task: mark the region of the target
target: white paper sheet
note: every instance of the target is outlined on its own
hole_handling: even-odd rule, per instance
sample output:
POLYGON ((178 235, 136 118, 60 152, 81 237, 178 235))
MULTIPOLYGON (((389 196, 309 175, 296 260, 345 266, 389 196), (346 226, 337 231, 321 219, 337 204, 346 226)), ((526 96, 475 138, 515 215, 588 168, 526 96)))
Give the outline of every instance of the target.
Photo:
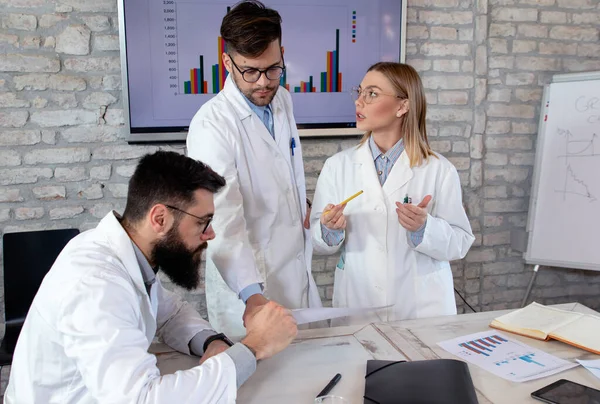
POLYGON ((292 314, 298 325, 303 324, 337 318, 356 315, 362 315, 377 310, 391 307, 391 305, 385 306, 366 308, 312 308, 296 309, 292 310, 292 314))
POLYGON ((599 378, 600 378, 600 359, 596 360, 581 360, 577 359, 577 361, 594 375, 599 378))
POLYGON ((492 330, 469 335, 437 343, 440 347, 461 359, 476 365, 502 378, 515 382, 523 382, 549 376, 577 366, 579 364, 570 362, 529 346, 498 331, 492 330))

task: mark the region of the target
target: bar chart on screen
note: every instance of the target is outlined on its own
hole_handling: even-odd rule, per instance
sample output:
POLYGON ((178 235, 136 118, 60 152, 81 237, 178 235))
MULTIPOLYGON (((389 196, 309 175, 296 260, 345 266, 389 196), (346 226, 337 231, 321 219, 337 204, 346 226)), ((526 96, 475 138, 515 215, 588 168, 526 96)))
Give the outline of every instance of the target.
MULTIPOLYGON (((282 27, 286 34, 287 52, 284 57, 288 68, 279 83, 293 93, 337 93, 350 89, 343 86, 343 74, 340 67, 347 62, 346 52, 350 51, 348 44, 356 42, 356 10, 349 11, 348 5, 319 6, 307 7, 298 2, 277 6, 283 20, 282 27), (316 30, 323 34, 319 40, 311 40, 311 32, 316 30), (350 24, 354 33, 349 35, 350 24), (318 29, 316 27, 331 27, 318 29)), ((230 6, 199 1, 179 0, 163 0, 162 13, 165 43, 165 74, 175 95, 213 95, 222 90, 228 73, 222 59, 222 54, 228 52, 226 42, 218 35, 220 20, 230 10, 230 6)))
POLYGON ((200 2, 169 0, 164 0, 162 9, 163 25, 165 39, 171 38, 169 46, 165 41, 164 74, 168 75, 169 88, 173 90, 173 95, 181 95, 216 94, 223 89, 226 78, 228 74, 222 59, 222 54, 228 51, 225 42, 219 35, 219 24, 223 16, 230 10, 230 6, 223 4, 205 4, 200 2), (207 31, 214 35, 206 35, 207 31))
POLYGON ((522 382, 552 375, 571 368, 577 365, 534 348, 497 331, 487 331, 481 333, 473 334, 437 343, 440 347, 454 355, 498 376, 516 382, 522 382))
MULTIPOLYGON (((381 60, 398 61, 400 57, 401 21, 400 3, 393 0, 375 0, 371 3, 360 0, 282 0, 271 2, 267 0, 265 4, 276 9, 282 18, 282 51, 281 66, 286 66, 279 84, 288 90, 293 97, 295 118, 298 124, 338 123, 355 125, 355 109, 349 94, 351 88, 359 84, 370 65, 381 60)), ((229 74, 223 60, 223 53, 230 53, 220 33, 221 22, 233 5, 230 0, 144 0, 148 5, 147 17, 142 12, 134 13, 133 5, 125 10, 132 21, 140 20, 137 26, 140 32, 130 30, 132 52, 137 53, 129 59, 133 65, 145 58, 151 61, 136 69, 130 68, 131 81, 141 85, 140 100, 147 105, 139 108, 139 115, 150 116, 156 121, 189 122, 200 106, 222 91, 229 74), (142 29, 146 31, 147 53, 135 47, 134 38, 136 34, 142 37, 142 29), (144 25, 140 22, 145 18, 149 21, 144 25)), ((244 62, 244 57, 234 53, 235 62, 243 68, 256 67, 244 62)), ((131 97, 138 97, 135 85, 130 85, 131 97)))
MULTIPOLYGON (((178 83, 178 89, 183 88, 183 94, 216 94, 223 89, 228 73, 223 62, 222 58, 217 56, 227 51, 227 46, 222 37, 218 37, 216 42, 217 58, 218 62, 212 65, 210 71, 205 71, 204 55, 199 55, 199 62, 197 67, 189 69, 189 80, 185 81, 188 76, 184 75, 180 80, 184 83, 178 83), (209 88, 208 74, 209 72, 211 85, 209 88)), ((323 59, 326 66, 326 71, 322 72, 318 75, 320 82, 319 86, 315 87, 317 81, 312 74, 306 81, 300 80, 298 86, 291 88, 287 81, 288 74, 285 71, 280 81, 280 85, 295 93, 320 92, 324 93, 338 92, 342 92, 342 74, 339 67, 339 43, 340 29, 335 29, 335 50, 327 51, 323 59)), ((174 94, 182 94, 181 89, 174 94)), ((181 67, 179 65, 176 70, 181 71, 181 67)), ((171 71, 172 67, 167 69, 171 71)))

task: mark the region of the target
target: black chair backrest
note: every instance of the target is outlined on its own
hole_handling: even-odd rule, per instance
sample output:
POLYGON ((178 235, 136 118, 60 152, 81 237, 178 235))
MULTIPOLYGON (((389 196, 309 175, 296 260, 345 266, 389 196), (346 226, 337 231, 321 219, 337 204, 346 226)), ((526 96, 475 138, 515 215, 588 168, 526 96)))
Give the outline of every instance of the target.
POLYGON ((50 269, 59 254, 68 242, 80 232, 76 229, 59 229, 3 234, 4 278, 6 333, 2 345, 8 352, 12 353, 17 338, 28 311, 44 277, 50 269))

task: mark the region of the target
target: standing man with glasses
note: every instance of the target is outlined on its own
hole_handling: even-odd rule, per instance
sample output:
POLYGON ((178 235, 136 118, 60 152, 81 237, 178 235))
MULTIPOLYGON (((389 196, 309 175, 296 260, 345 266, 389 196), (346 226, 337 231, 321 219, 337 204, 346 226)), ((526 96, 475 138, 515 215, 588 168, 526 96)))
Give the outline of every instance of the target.
POLYGON ((311 272, 312 249, 310 240, 303 160, 289 92, 278 84, 285 69, 281 40, 281 17, 277 11, 267 8, 258 1, 243 1, 231 9, 223 19, 220 32, 227 45, 222 57, 229 74, 223 90, 200 109, 191 122, 187 141, 188 155, 209 165, 226 179, 227 185, 215 197, 216 213, 213 223, 217 235, 207 250, 206 275, 206 294, 209 319, 216 329, 231 336, 244 335, 244 323, 262 305, 271 299, 290 309, 322 306, 311 272))

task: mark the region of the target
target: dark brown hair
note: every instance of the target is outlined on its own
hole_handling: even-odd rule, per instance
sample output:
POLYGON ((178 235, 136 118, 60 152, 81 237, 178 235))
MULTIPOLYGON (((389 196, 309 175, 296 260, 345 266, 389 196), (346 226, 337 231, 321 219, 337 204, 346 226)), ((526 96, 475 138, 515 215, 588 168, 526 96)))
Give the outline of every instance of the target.
POLYGON ((183 209, 195 201, 194 192, 201 188, 215 194, 226 184, 225 179, 216 173, 208 166, 201 162, 175 152, 167 151, 158 151, 152 154, 148 154, 141 158, 129 183, 126 207, 122 217, 127 225, 139 223, 153 206, 160 203, 178 206, 183 209))
POLYGON ((224 16, 220 30, 221 37, 225 40, 228 52, 235 52, 245 57, 255 58, 259 56, 266 50, 270 43, 277 39, 281 45, 281 17, 277 11, 266 7, 264 4, 257 0, 246 0, 238 3, 224 16))

